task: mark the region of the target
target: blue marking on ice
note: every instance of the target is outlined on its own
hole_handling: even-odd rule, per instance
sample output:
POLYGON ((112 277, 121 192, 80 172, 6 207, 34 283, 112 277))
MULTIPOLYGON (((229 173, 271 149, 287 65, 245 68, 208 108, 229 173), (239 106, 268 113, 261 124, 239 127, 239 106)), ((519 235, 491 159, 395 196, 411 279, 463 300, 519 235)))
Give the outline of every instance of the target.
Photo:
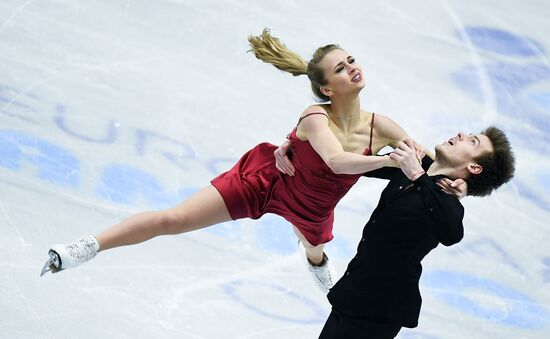
POLYGON ((319 324, 323 323, 327 316, 327 312, 311 299, 293 291, 285 287, 274 284, 258 281, 249 281, 241 280, 228 283, 223 286, 224 291, 234 300, 250 310, 268 318, 281 321, 307 325, 310 324, 319 324), (297 302, 302 308, 305 307, 308 311, 304 314, 300 316, 295 315, 289 310, 282 311, 280 307, 273 307, 281 311, 277 311, 266 310, 265 306, 259 306, 262 300, 256 300, 244 296, 240 291, 244 288, 251 288, 262 291, 267 294, 271 294, 276 293, 278 299, 282 302, 284 301, 280 299, 286 298, 290 299, 290 303, 297 302))
MULTIPOLYGON (((545 53, 544 48, 540 43, 529 38, 525 37, 503 30, 490 27, 479 27, 471 26, 464 29, 469 38, 476 47, 483 50, 489 51, 508 56, 523 57, 532 57, 542 55, 545 53)), ((459 38, 461 36, 457 34, 459 38)))
MULTIPOLYGON (((161 208, 166 208, 181 202, 180 194, 172 194, 167 191, 153 174, 143 170, 138 169, 134 167, 122 164, 111 164, 104 168, 101 178, 102 180, 97 192, 102 197, 115 203, 121 203, 130 204, 140 199, 147 202, 150 207, 161 208)), ((186 195, 189 193, 184 191, 181 193, 186 195)))
POLYGON ((544 91, 546 92, 537 92, 528 94, 529 101, 537 108, 541 110, 543 110, 549 113, 550 113, 550 92, 544 91))
POLYGON ((6 130, 0 130, 0 166, 14 170, 20 171, 27 164, 31 165, 39 178, 59 185, 76 188, 79 184, 80 162, 71 152, 41 138, 32 136, 25 133, 6 130))
POLYGON ((261 249, 274 252, 283 255, 291 254, 296 252, 298 247, 296 235, 295 235, 289 222, 276 215, 267 214, 261 217, 255 225, 257 232, 257 237, 258 247, 261 249))
POLYGON ((422 285, 430 289, 430 291, 449 304, 475 317, 480 317, 492 321, 502 323, 519 328, 540 329, 549 325, 549 314, 542 305, 524 293, 502 283, 487 279, 467 273, 439 270, 425 272, 422 278, 422 285))

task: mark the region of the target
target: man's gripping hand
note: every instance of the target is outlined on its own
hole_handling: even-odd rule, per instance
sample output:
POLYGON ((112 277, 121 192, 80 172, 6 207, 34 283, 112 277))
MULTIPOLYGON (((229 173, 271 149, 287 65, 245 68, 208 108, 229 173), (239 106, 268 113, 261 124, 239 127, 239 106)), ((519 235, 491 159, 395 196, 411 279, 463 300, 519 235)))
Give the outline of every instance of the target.
POLYGON ((274 152, 274 154, 276 161, 276 168, 281 172, 288 175, 293 176, 295 173, 295 169, 290 160, 287 154, 291 147, 292 142, 288 139, 280 145, 274 152))
POLYGON ((411 181, 415 181, 417 179, 423 174, 425 173, 421 165, 421 160, 419 160, 419 151, 415 146, 415 142, 411 139, 406 139, 398 143, 397 148, 390 154, 390 158, 398 163, 400 168, 403 172, 411 181))

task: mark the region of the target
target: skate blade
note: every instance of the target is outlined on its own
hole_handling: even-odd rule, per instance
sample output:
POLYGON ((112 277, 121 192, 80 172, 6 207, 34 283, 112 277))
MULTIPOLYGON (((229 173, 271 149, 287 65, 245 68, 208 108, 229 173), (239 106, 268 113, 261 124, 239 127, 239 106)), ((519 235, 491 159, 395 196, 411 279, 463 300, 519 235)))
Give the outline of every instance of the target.
POLYGON ((59 268, 60 264, 60 262, 58 254, 51 250, 48 253, 50 257, 46 262, 41 272, 40 276, 42 276, 48 272, 56 273, 63 270, 59 268))

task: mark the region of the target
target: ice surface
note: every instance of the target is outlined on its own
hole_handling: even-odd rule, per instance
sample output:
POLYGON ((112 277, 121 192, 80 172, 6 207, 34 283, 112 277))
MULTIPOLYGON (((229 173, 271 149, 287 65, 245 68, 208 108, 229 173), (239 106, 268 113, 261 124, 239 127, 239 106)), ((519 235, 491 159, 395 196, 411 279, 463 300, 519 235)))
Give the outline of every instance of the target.
MULTIPOLYGON (((295 124, 301 111, 313 101, 306 78, 294 78, 256 60, 248 51, 247 36, 268 27, 292 49, 307 58, 319 46, 336 41, 356 57, 366 72, 367 86, 361 95, 363 108, 392 117, 420 142, 433 146, 460 130, 474 133, 493 123, 508 131, 517 153, 518 167, 515 180, 487 199, 466 198, 465 238, 457 247, 435 249, 427 258, 421 287, 424 301, 418 329, 401 331, 399 338, 550 338, 550 260, 548 222, 550 215, 550 130, 549 3, 545 1, 295 1, 291 0, 249 1, 182 0, 178 1, 3 1, 0 9, 0 338, 316 338, 330 308, 301 265, 291 227, 281 219, 270 215, 257 221, 238 221, 179 236, 158 238, 147 243, 103 253, 79 269, 38 278, 50 244, 71 241, 87 233, 95 234, 134 212, 170 206, 204 185, 250 148, 261 141, 280 143, 295 124)), ((341 273, 352 256, 363 227, 385 183, 363 178, 338 206, 334 240, 326 249, 341 273)))

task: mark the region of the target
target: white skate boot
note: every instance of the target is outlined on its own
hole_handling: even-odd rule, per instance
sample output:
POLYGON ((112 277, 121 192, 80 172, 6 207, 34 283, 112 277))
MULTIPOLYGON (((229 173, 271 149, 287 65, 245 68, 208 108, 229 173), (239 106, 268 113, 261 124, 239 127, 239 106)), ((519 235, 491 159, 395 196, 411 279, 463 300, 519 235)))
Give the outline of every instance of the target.
POLYGON ((49 258, 45 264, 41 272, 41 276, 50 271, 56 273, 62 270, 75 267, 85 262, 90 260, 96 256, 99 250, 99 244, 96 238, 92 235, 88 235, 68 245, 62 245, 58 244, 53 246, 48 252, 49 258))
POLYGON ((334 286, 334 282, 336 278, 336 273, 326 254, 323 252, 323 263, 319 266, 315 266, 311 264, 307 257, 305 247, 299 242, 300 251, 306 263, 308 269, 311 274, 313 279, 317 285, 324 295, 327 295, 330 289, 334 286))

